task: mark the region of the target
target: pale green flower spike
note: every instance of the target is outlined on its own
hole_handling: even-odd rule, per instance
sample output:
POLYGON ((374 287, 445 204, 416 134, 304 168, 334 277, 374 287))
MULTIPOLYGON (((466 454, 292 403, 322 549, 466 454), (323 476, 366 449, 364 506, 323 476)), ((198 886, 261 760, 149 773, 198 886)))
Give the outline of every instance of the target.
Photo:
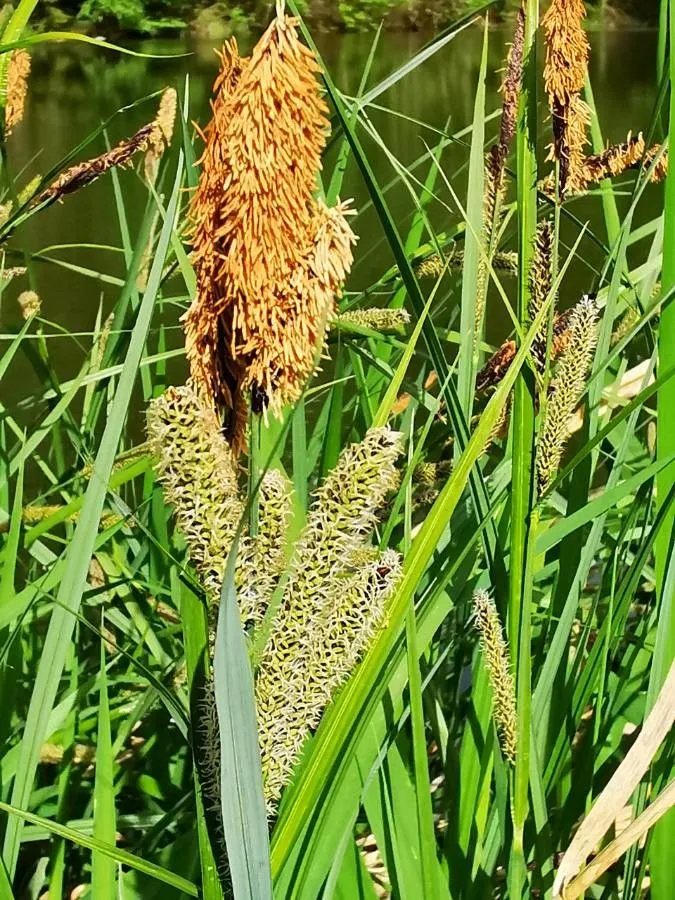
POLYGON ((294 549, 289 578, 272 631, 262 654, 256 680, 256 698, 265 790, 270 816, 274 814, 283 787, 288 783, 307 736, 319 723, 323 710, 354 668, 384 620, 386 604, 400 578, 400 559, 393 550, 363 558, 380 507, 399 480, 394 463, 402 450, 400 436, 386 428, 370 429, 361 443, 347 447, 317 493, 315 503, 294 549))
POLYGON ((209 597, 215 599, 219 597, 228 553, 245 506, 240 496, 236 467, 233 456, 220 431, 216 414, 199 400, 192 386, 189 382, 181 387, 168 389, 149 405, 147 429, 149 445, 155 460, 156 473, 164 488, 166 500, 174 506, 179 527, 187 542, 190 557, 201 578, 203 587, 209 597))
POLYGON ((240 541, 235 576, 235 584, 238 603, 243 621, 247 624, 258 624, 265 613, 286 563, 285 536, 292 512, 292 491, 288 481, 278 470, 268 470, 263 477, 259 495, 258 529, 255 537, 245 537, 240 541))
POLYGON ((404 309, 372 308, 351 310, 341 313, 334 320, 338 323, 352 324, 368 328, 375 331, 384 332, 402 330, 410 321, 410 314, 404 309))
MULTIPOLYGON (((400 556, 390 549, 381 554, 369 543, 379 510, 399 481, 395 463, 402 450, 401 436, 386 428, 370 429, 362 442, 344 449, 335 467, 319 488, 305 526, 297 539, 288 567, 288 576, 256 674, 256 704, 266 798, 270 817, 274 815, 283 788, 288 782, 306 739, 318 725, 323 711, 367 650, 385 618, 386 605, 401 576, 400 556)), ((151 403, 148 418, 149 444, 157 459, 156 470, 169 502, 173 504, 192 559, 214 608, 218 601, 226 560, 245 505, 239 489, 235 462, 213 412, 207 409, 189 385, 170 389, 151 403)), ((291 490, 288 481, 278 471, 268 471, 260 488, 257 535, 240 539, 235 579, 242 621, 247 628, 260 622, 287 565, 286 543, 291 514, 291 490)), ((202 712, 203 762, 200 767, 206 806, 211 810, 217 805, 213 794, 219 749, 211 714, 213 705, 207 692, 202 712)))
MULTIPOLYGON (((148 417, 148 435, 150 448, 156 460, 156 473, 165 490, 166 499, 175 506, 178 525, 186 540, 191 560, 199 574, 205 591, 213 608, 218 605, 226 562, 237 527, 245 510, 245 503, 240 493, 236 463, 229 447, 222 434, 215 412, 205 406, 189 383, 181 388, 170 388, 160 397, 151 402, 148 417)), ((242 621, 245 627, 262 619, 284 564, 284 545, 281 539, 291 514, 291 491, 288 482, 278 471, 268 471, 263 478, 260 490, 258 536, 241 538, 235 578, 242 621)))
POLYGON ((637 325, 641 318, 640 310, 631 306, 627 310, 612 334, 611 341, 611 346, 613 347, 625 338, 633 329, 637 325))
POLYGON ((550 486, 556 475, 569 434, 568 421, 575 409, 584 391, 597 340, 598 307, 594 299, 585 296, 574 308, 569 321, 569 342, 560 357, 554 377, 551 382, 544 421, 537 445, 537 474, 540 493, 544 493, 550 486))
POLYGON ((475 627, 478 631, 483 664, 488 675, 493 694, 493 717, 504 756, 511 764, 515 763, 517 739, 517 718, 514 682, 510 665, 509 650, 503 635, 498 613, 494 602, 485 590, 479 590, 474 593, 473 602, 475 627))
MULTIPOLYGON (((444 271, 447 261, 438 254, 432 254, 418 263, 415 271, 418 278, 438 278, 444 271)), ((498 251, 493 256, 491 263, 494 270, 506 272, 513 275, 518 275, 518 254, 514 251, 498 251)), ((457 250, 451 250, 448 254, 449 268, 456 269, 463 265, 464 257, 463 251, 457 250)), ((486 264, 482 256, 481 256, 482 264, 486 264)))
MULTIPOLYGON (((553 231, 552 224, 548 221, 542 221, 537 227, 533 256, 528 276, 530 298, 528 304, 528 318, 532 324, 543 307, 551 291, 553 282, 553 231)), ((548 328, 546 318, 540 328, 532 344, 532 353, 538 372, 543 373, 546 366, 547 334, 548 328)))

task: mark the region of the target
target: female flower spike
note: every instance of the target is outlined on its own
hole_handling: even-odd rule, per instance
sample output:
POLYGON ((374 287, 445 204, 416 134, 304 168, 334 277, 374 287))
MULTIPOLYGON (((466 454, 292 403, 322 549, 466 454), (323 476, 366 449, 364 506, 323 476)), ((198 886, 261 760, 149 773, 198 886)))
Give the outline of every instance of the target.
POLYGON ((247 395, 252 393, 254 412, 270 407, 276 413, 300 396, 306 379, 314 369, 341 284, 351 265, 354 237, 344 218, 344 206, 329 210, 314 198, 327 129, 326 108, 317 82, 318 64, 309 50, 299 41, 294 20, 279 17, 271 24, 247 60, 240 59, 234 41, 223 49, 221 71, 214 88, 213 118, 206 131, 201 179, 191 205, 192 235, 197 281, 196 296, 185 317, 186 348, 193 381, 202 396, 217 407, 229 409, 229 434, 235 452, 241 449, 245 435, 247 395))

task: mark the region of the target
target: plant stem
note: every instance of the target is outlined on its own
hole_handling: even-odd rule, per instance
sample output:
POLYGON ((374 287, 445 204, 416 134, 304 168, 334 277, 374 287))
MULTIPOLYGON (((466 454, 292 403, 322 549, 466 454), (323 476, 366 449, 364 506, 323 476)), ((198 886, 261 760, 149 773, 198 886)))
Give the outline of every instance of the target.
MULTIPOLYGON (((513 844, 508 874, 509 894, 513 899, 523 896, 527 873, 524 843, 524 826, 528 814, 531 678, 531 647, 530 628, 531 578, 528 559, 534 497, 534 443, 535 385, 532 371, 523 367, 514 387, 513 424, 513 459, 511 525, 511 569, 509 583, 508 633, 516 682, 518 725, 516 766, 512 787, 513 844)), ((536 231, 537 213, 537 173, 536 154, 537 104, 536 34, 538 23, 538 0, 525 0, 525 37, 517 135, 517 192, 519 251, 518 318, 526 331, 530 295, 528 277, 536 231)))

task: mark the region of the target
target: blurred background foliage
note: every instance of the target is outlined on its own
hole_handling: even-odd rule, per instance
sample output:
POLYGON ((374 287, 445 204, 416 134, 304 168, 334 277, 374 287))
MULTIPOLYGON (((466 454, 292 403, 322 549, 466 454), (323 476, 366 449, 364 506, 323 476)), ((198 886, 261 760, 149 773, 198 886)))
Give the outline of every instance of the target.
MULTIPOLYGON (((200 38, 220 39, 238 28, 262 25, 270 18, 272 4, 267 0, 200 0, 193 2, 186 0, 43 0, 39 5, 42 25, 49 28, 75 28, 110 35, 153 35, 187 30, 200 38)), ((300 6, 310 22, 327 30, 363 30, 374 26, 384 19, 387 27, 400 30, 434 28, 482 6, 484 0, 303 0, 300 6)), ((605 27, 631 27, 656 25, 660 0, 588 0, 589 24, 600 23, 605 27)), ((517 7, 517 0, 503 0, 497 6, 497 17, 508 18, 517 7)))

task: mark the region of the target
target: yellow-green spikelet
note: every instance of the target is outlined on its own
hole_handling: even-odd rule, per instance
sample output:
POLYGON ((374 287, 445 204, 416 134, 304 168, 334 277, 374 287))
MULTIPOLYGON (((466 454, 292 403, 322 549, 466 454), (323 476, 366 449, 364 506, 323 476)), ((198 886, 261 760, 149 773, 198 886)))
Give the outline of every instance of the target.
POLYGON ((568 328, 569 342, 561 355, 554 377, 551 382, 544 421, 538 440, 536 461, 539 490, 542 494, 549 488, 556 475, 569 434, 568 421, 583 394, 597 339, 597 325, 598 310, 595 300, 586 296, 576 306, 571 314, 568 328))
POLYGON ((473 596, 474 622, 479 635, 483 663, 489 678, 493 694, 493 708, 492 713, 503 754, 510 763, 515 763, 517 739, 517 719, 515 689, 509 658, 509 650, 505 640, 495 604, 486 591, 478 589, 473 596))
POLYGON ((369 430, 362 442, 344 449, 336 466, 318 490, 316 501, 295 547, 289 579, 271 635, 262 654, 256 680, 256 699, 266 800, 271 817, 274 813, 282 790, 290 778, 307 736, 319 723, 321 715, 336 690, 345 681, 384 620, 386 602, 396 586, 400 573, 399 555, 389 550, 380 556, 363 555, 380 507, 399 479, 394 464, 401 451, 400 435, 383 428, 369 430))

